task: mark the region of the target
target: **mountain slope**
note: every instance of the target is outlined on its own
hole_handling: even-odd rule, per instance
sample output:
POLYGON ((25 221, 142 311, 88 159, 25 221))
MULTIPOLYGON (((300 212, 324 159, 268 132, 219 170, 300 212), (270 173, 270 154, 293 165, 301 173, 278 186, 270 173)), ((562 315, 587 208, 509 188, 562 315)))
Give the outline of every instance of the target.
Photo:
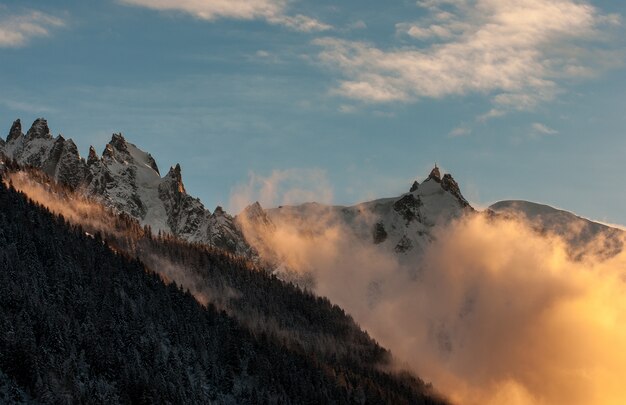
POLYGON ((557 209, 547 205, 521 200, 504 200, 491 205, 488 209, 499 214, 506 215, 520 216, 529 221, 539 232, 557 235, 567 243, 572 254, 579 258, 591 253, 603 256, 610 257, 618 253, 623 249, 622 242, 623 231, 578 216, 568 211, 557 209))
POLYGON ((157 164, 152 156, 129 142, 120 134, 114 134, 100 157, 91 146, 86 162, 79 154, 75 144, 71 139, 67 140, 60 135, 55 138, 51 135, 46 119, 38 118, 24 136, 19 119, 14 122, 4 143, 0 145, 0 153, 22 165, 32 166, 40 169, 60 183, 99 199, 103 203, 140 221, 141 225, 148 225, 155 233, 166 232, 192 242, 199 242, 222 248, 237 254, 254 257, 255 253, 246 242, 231 216, 218 207, 213 214, 204 207, 200 200, 187 194, 183 184, 180 165, 171 168, 165 177, 161 177, 157 164))
MULTIPOLYGON (((389 354, 372 341, 339 308, 252 268, 219 251, 169 238, 152 238, 132 219, 101 210, 101 222, 89 222, 90 232, 27 201, 26 197, 0 182, 0 402, 160 403, 385 403, 438 404, 423 384, 408 375, 394 375, 380 370, 389 354), (226 312, 215 307, 210 298, 205 308, 174 283, 166 285, 136 257, 152 258, 150 268, 167 274, 163 267, 180 266, 186 273, 168 273, 187 286, 197 285, 195 291, 236 291, 226 312), (241 319, 246 308, 257 310, 259 321, 273 316, 275 327, 255 327, 241 319), (329 343, 326 349, 309 338, 300 343, 299 329, 309 328, 301 332, 329 343), (336 341, 322 339, 325 332, 336 341), (277 333, 290 327, 291 334, 277 333)), ((72 191, 47 182, 51 197, 76 201, 72 191)))
POLYGON ((289 227, 304 235, 321 235, 330 229, 337 228, 357 242, 393 254, 403 263, 414 263, 434 237, 434 229, 466 214, 474 213, 474 210, 461 194, 459 187, 450 174, 441 175, 439 170, 436 166, 421 185, 416 181, 408 192, 398 197, 380 199, 351 206, 329 206, 316 203, 308 203, 296 206, 284 206, 263 210, 258 203, 253 204, 245 209, 237 218, 241 224, 247 239, 261 254, 266 259, 280 265, 281 261, 280 254, 275 252, 274 246, 269 243, 278 229, 289 227))

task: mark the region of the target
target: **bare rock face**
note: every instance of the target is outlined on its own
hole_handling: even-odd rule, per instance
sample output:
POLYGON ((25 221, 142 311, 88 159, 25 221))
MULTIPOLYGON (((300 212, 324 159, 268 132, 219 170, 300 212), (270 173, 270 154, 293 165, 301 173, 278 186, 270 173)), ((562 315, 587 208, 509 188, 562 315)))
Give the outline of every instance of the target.
POLYGON ((178 163, 175 167, 171 167, 168 173, 158 185, 158 189, 159 197, 163 204, 167 215, 167 222, 173 234, 189 240, 202 241, 202 227, 208 223, 210 216, 210 212, 206 210, 200 200, 187 194, 182 179, 181 167, 178 163))
POLYGON ((33 123, 26 135, 27 137, 31 138, 52 139, 52 134, 51 136, 47 121, 43 118, 37 118, 33 123))
POLYGON ((407 223, 416 220, 421 221, 420 207, 422 203, 419 197, 420 196, 416 197, 412 194, 406 194, 395 202, 393 205, 393 209, 398 213, 405 219, 407 223))
POLYGON ((10 142, 18 138, 23 136, 21 123, 20 119, 16 119, 13 123, 10 129, 9 133, 7 137, 7 142, 10 142))
POLYGON ((372 231, 373 241, 374 244, 378 244, 382 243, 387 239, 388 235, 382 222, 377 222, 374 226, 373 233, 372 231))
POLYGON ((431 171, 428 177, 428 179, 432 179, 438 182, 442 181, 441 180, 441 176, 439 168, 435 165, 435 166, 431 171))
POLYGON ((99 161, 99 158, 94 147, 90 145, 89 152, 87 161, 87 165, 90 166, 94 164, 99 161))
POLYGON ((469 207, 470 204, 465 199, 462 195, 459 187, 457 183, 450 174, 445 174, 441 182, 441 188, 453 194, 458 199, 460 204, 464 207, 469 207))

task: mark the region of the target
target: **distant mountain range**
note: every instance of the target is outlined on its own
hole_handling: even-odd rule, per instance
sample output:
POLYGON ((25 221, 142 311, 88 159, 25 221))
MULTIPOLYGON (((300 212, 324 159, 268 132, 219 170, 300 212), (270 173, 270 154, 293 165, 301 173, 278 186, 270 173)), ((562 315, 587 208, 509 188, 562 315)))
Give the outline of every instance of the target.
MULTIPOLYGON (((313 202, 300 205, 265 208, 256 203, 247 206, 237 218, 218 207, 211 213, 200 200, 188 194, 184 187, 180 165, 173 166, 162 178, 157 163, 151 155, 126 140, 122 134, 114 134, 100 157, 91 146, 87 159, 81 158, 74 142, 59 135, 53 138, 45 119, 40 118, 34 121, 27 133, 23 134, 20 119, 14 122, 5 141, 0 140, 0 154, 21 164, 38 168, 59 182, 94 198, 106 205, 137 219, 142 225, 150 227, 154 233, 164 232, 191 242, 197 242, 220 248, 259 261, 258 247, 264 248, 263 237, 280 223, 300 224, 303 232, 311 232, 329 225, 329 221, 347 228, 362 241, 371 243, 396 254, 401 261, 411 261, 422 252, 433 237, 433 231, 437 225, 443 225, 460 216, 477 212, 463 196, 459 186, 450 174, 442 175, 436 166, 421 184, 415 181, 407 192, 397 197, 379 199, 350 206, 329 206, 313 202)), ((605 255, 622 248, 617 236, 621 231, 577 216, 571 213, 535 203, 516 201, 501 201, 489 207, 486 211, 503 215, 521 215, 533 222, 539 231, 556 233, 564 238, 579 255, 584 246, 601 234, 608 236, 605 255)), ((273 262, 277 267, 276 257, 265 257, 266 262, 273 262)))

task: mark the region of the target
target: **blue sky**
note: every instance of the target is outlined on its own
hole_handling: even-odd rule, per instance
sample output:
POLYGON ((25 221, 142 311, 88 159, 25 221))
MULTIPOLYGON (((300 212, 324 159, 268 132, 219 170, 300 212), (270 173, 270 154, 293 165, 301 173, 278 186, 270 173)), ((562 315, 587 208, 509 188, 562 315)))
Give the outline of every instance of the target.
POLYGON ((219 204, 236 211, 247 200, 259 199, 265 205, 316 200, 344 204, 405 192, 415 178, 425 178, 435 161, 456 178, 467 198, 479 207, 510 197, 548 203, 601 221, 626 224, 626 136, 625 3, 612 1, 548 0, 437 0, 382 2, 378 1, 232 0, 164 0, 38 1, 0 1, 0 123, 7 131, 13 119, 21 117, 27 127, 37 116, 47 117, 52 131, 74 139, 85 156, 90 143, 100 152, 113 132, 122 132, 132 142, 155 156, 164 175, 170 165, 181 162, 186 189, 212 209, 219 204))

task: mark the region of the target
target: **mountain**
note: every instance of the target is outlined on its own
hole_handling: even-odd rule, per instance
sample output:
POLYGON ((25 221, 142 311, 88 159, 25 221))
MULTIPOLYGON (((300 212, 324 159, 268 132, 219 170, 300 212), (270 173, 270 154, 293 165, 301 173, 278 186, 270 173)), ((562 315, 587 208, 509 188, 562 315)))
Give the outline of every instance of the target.
POLYGON ((91 202, 78 192, 56 183, 36 169, 18 168, 10 161, 2 171, 16 181, 29 181, 40 186, 38 198, 65 211, 66 216, 52 213, 0 181, 0 403, 205 403, 228 404, 336 403, 443 404, 423 382, 405 373, 390 372, 390 355, 357 326, 345 312, 328 301, 283 282, 249 262, 205 245, 193 244, 168 235, 154 236, 127 214, 121 215, 92 202, 91 213, 100 208, 89 220, 79 213, 91 202))
POLYGON ((97 199, 106 205, 137 219, 142 225, 149 226, 155 233, 165 232, 192 242, 198 242, 225 249, 236 254, 252 257, 257 255, 247 243, 231 216, 218 207, 212 213, 204 207, 200 200, 189 195, 184 188, 180 164, 171 167, 165 176, 161 177, 157 164, 153 157, 125 139, 122 134, 113 134, 111 140, 106 146, 100 158, 91 146, 87 160, 81 158, 73 141, 60 135, 52 137, 46 119, 38 118, 24 136, 22 132, 21 121, 17 119, 10 128, 6 141, 0 144, 0 153, 22 165, 38 168, 59 182, 97 199))
POLYGON ((272 239, 272 234, 278 229, 286 226, 293 227, 303 234, 319 235, 336 226, 359 243, 372 246, 385 252, 393 252, 401 262, 409 263, 414 262, 433 239, 435 228, 463 215, 476 212, 462 195, 459 186, 450 174, 441 175, 439 168, 435 167, 421 184, 415 181, 409 191, 397 197, 379 199, 350 206, 331 206, 315 203, 307 203, 295 206, 283 206, 263 210, 258 202, 246 208, 236 219, 241 223, 247 239, 263 256, 280 265, 281 259, 274 255, 273 249, 265 242, 272 239))
POLYGON ((554 208, 550 206, 522 200, 504 200, 492 205, 487 209, 501 215, 520 216, 531 223, 539 232, 557 235, 566 242, 572 255, 580 259, 586 254, 594 253, 601 256, 610 257, 620 252, 623 248, 623 238, 624 234, 622 230, 586 219, 564 210, 554 208))
MULTIPOLYGON (((134 218, 155 233, 167 233, 191 242, 203 243, 255 260, 262 260, 278 268, 285 265, 268 244, 268 236, 286 224, 304 233, 319 234, 330 227, 339 227, 360 242, 374 245, 385 252, 393 252, 400 262, 409 263, 416 261, 427 245, 433 240, 435 228, 463 215, 477 213, 463 196, 459 186, 450 174, 442 175, 436 166, 420 185, 416 180, 407 192, 397 197, 379 199, 350 206, 329 206, 312 202, 299 205, 265 209, 256 203, 249 206, 237 217, 231 216, 218 206, 212 213, 206 209, 200 200, 189 195, 185 190, 180 164, 174 165, 162 178, 157 164, 153 157, 125 139, 122 134, 114 134, 100 157, 91 146, 87 160, 81 158, 73 141, 60 135, 52 137, 46 119, 38 118, 24 136, 19 118, 10 128, 6 141, 0 142, 0 153, 22 165, 38 168, 59 182, 134 218)), ((590 249, 589 243, 596 240, 597 235, 607 235, 605 246, 600 248, 601 254, 610 255, 622 249, 620 238, 614 236, 620 232, 560 210, 538 204, 519 201, 504 201, 489 207, 488 211, 506 215, 516 212, 535 223, 538 231, 557 233, 567 242, 573 255, 580 256, 590 249)))

